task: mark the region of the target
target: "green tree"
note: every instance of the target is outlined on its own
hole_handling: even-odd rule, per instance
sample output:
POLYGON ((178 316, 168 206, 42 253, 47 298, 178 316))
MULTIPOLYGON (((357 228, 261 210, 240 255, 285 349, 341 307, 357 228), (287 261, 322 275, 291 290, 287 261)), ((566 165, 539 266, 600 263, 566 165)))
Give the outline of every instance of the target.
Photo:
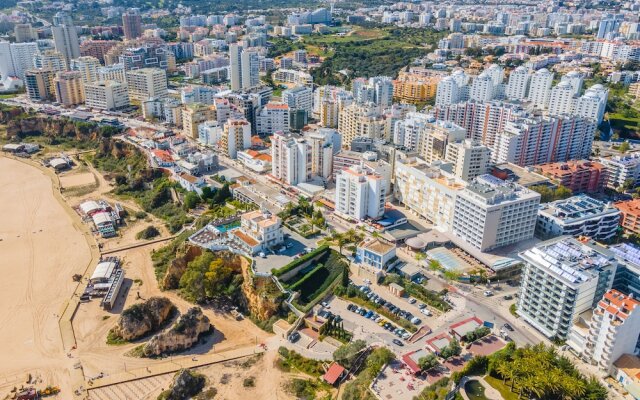
POLYGON ((183 200, 184 206, 186 210, 190 210, 196 207, 199 203, 201 199, 200 198, 197 193, 189 191, 186 195, 185 195, 183 200))
POLYGON ((439 364, 436 354, 430 353, 423 357, 422 357, 418 360, 418 364, 422 371, 430 370, 439 364))
POLYGON ((628 141, 624 141, 618 148, 618 151, 623 154, 630 150, 631 147, 628 141))
POLYGON ((366 348, 367 344, 364 340, 356 340, 337 349, 333 354, 333 359, 341 365, 347 369, 351 368, 353 362, 357 357, 362 350, 366 348))

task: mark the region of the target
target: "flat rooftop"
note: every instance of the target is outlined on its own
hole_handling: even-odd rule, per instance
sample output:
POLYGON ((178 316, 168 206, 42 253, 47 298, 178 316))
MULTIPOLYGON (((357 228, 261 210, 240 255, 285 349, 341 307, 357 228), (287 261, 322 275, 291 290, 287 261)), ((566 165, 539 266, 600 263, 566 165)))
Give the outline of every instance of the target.
POLYGON ((582 194, 562 200, 558 200, 553 202, 540 204, 539 213, 552 218, 563 220, 568 222, 598 215, 609 214, 614 214, 618 212, 616 208, 607 203, 598 200, 586 195, 582 194))
POLYGON ((549 178, 530 170, 511 163, 502 163, 494 166, 491 174, 503 180, 509 180, 525 187, 528 187, 538 185, 546 185, 550 182, 549 178))
POLYGON ((522 253, 521 257, 527 261, 535 264, 543 268, 570 286, 579 284, 587 281, 597 276, 597 270, 607 267, 611 264, 610 256, 604 252, 596 251, 596 246, 591 246, 581 242, 574 238, 565 236, 544 242, 522 253))

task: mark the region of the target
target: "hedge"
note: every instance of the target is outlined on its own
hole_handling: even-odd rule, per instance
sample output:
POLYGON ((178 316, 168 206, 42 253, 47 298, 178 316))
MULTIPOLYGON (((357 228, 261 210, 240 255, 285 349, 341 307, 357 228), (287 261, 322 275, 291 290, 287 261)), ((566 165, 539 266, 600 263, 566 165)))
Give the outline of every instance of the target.
POLYGON ((313 251, 286 265, 278 269, 273 269, 272 274, 278 277, 298 267, 302 264, 312 259, 323 252, 329 249, 329 246, 325 244, 319 247, 313 251))

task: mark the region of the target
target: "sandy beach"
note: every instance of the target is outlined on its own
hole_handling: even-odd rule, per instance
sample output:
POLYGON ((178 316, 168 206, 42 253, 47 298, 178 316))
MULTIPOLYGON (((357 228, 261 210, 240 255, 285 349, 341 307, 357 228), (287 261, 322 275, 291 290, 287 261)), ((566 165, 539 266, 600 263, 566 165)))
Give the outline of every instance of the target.
POLYGON ((58 385, 68 397, 71 390, 70 372, 76 360, 67 357, 63 350, 58 322, 58 318, 77 285, 72 280, 72 274, 83 273, 91 258, 90 249, 81 230, 74 223, 72 217, 53 195, 51 178, 37 168, 15 160, 0 157, 0 255, 0 270, 3 277, 0 281, 0 381, 0 388, 4 389, 25 384, 27 372, 43 380, 37 386, 49 384, 58 385))

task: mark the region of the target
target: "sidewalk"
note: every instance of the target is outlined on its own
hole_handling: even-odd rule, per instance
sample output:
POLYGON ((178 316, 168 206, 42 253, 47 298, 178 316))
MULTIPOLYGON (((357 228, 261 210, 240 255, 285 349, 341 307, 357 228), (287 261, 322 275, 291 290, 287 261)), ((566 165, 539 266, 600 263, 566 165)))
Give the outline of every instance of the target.
POLYGON ((138 368, 100 378, 94 380, 92 384, 88 384, 87 390, 97 389, 103 387, 169 373, 172 373, 184 368, 191 368, 205 366, 218 363, 259 354, 265 351, 262 347, 254 346, 219 353, 175 358, 170 358, 165 362, 144 368, 138 368))

